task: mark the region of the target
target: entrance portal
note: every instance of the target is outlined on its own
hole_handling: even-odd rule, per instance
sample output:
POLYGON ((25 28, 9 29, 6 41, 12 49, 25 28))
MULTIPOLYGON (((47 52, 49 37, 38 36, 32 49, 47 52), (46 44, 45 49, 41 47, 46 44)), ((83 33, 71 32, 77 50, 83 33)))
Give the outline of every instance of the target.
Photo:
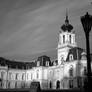
POLYGON ((56 83, 56 89, 60 89, 60 82, 59 79, 56 83))

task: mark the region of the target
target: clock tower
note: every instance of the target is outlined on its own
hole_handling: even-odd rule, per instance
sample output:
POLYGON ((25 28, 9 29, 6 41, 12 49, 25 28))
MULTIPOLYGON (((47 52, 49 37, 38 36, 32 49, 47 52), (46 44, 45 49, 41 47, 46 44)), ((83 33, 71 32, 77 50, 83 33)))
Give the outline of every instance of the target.
POLYGON ((66 61, 67 56, 69 51, 69 49, 76 47, 77 45, 75 41, 75 35, 73 30, 73 26, 69 23, 68 16, 67 12, 66 15, 65 23, 61 26, 61 32, 60 30, 59 36, 58 49, 58 53, 57 51, 58 55, 58 65, 60 65, 65 61, 66 61))

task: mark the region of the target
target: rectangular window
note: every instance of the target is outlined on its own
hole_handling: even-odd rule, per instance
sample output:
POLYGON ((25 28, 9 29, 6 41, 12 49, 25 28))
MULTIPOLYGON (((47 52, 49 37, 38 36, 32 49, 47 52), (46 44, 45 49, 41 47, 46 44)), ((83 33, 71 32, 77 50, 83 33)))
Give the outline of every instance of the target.
POLYGON ((22 76, 22 80, 26 79, 25 78, 25 74, 23 72, 22 76))
POLYGON ((12 76, 11 78, 12 74, 13 73, 9 73, 9 78, 11 81, 12 76))
POLYGON ((18 73, 16 73, 16 81, 18 78, 18 73))
POLYGON ((31 81, 32 79, 32 72, 31 74, 31 81))

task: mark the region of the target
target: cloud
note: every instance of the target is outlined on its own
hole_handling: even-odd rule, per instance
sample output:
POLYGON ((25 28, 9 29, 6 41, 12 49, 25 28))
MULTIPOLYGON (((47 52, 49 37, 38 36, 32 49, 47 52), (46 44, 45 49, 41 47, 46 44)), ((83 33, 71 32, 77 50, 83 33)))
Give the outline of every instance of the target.
MULTIPOLYGON (((88 4, 85 3, 87 3, 86 0, 81 0, 83 2, 80 2, 80 0, 57 0, 48 0, 44 2, 42 0, 38 0, 41 2, 36 1, 38 2, 27 1, 27 2, 23 0, 23 3, 21 0, 18 1, 20 2, 16 1, 12 6, 11 5, 12 9, 8 7, 13 3, 9 4, 9 3, 7 4, 8 8, 8 12, 5 12, 4 14, 3 21, 0 26, 3 31, 1 31, 0 42, 1 43, 0 48, 0 55, 3 56, 10 57, 14 57, 18 58, 30 56, 34 54, 41 53, 45 51, 49 52, 48 51, 53 48, 56 48, 58 43, 57 41, 58 35, 59 29, 60 31, 60 26, 64 23, 66 10, 67 7, 69 11, 69 15, 70 23, 72 23, 76 29, 76 30, 80 30, 75 32, 79 35, 81 35, 81 32, 80 27, 78 18, 83 13, 86 8, 87 11, 88 7, 88 4), (77 24, 79 28, 76 28, 77 24), (22 4, 20 3, 22 2, 22 4)), ((78 41, 80 44, 80 46, 84 46, 81 44, 82 43, 78 41)), ((83 40, 83 35, 82 38, 83 40)), ((4 4, 3 6, 5 6, 4 4)))

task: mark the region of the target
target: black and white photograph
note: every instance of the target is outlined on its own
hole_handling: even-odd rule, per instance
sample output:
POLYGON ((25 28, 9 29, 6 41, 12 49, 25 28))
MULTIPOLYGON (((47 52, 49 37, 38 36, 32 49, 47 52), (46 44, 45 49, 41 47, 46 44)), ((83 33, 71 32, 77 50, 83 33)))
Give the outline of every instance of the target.
POLYGON ((0 0, 0 92, 91 92, 92 88, 92 0, 0 0))

